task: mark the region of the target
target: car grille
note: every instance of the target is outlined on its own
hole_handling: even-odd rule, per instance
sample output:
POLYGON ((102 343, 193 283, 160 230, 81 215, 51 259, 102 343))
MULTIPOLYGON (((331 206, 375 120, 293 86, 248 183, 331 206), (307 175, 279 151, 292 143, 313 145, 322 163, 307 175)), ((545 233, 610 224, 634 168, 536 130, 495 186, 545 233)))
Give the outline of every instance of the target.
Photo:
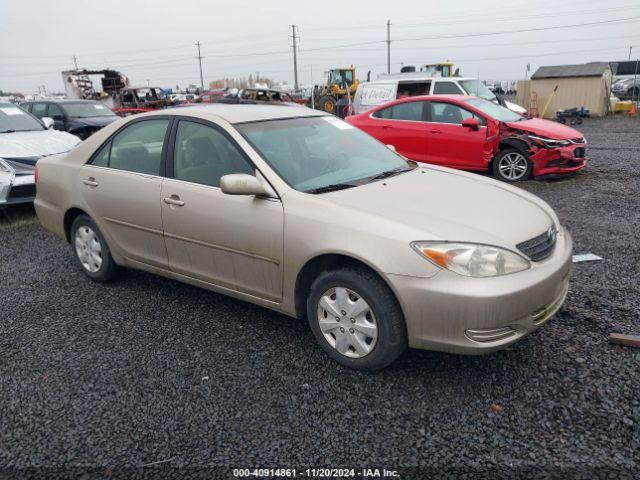
POLYGON ((524 242, 517 244, 516 247, 523 253, 533 261, 540 261, 548 257, 552 253, 556 240, 556 231, 554 227, 550 227, 547 231, 539 235, 524 242))
POLYGON ((9 198, 21 198, 34 197, 36 194, 36 187, 33 183, 29 185, 20 185, 12 187, 9 193, 9 198))
POLYGON ((577 147, 576 149, 575 147, 574 154, 575 158, 585 158, 586 150, 584 147, 577 147))

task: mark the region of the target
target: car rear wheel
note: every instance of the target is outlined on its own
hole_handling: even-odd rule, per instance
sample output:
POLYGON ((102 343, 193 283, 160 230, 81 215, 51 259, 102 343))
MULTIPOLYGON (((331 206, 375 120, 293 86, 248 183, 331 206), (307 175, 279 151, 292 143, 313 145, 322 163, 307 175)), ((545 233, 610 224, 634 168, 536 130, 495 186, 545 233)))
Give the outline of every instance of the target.
POLYGON ((105 282, 111 280, 117 274, 117 266, 113 259, 108 246, 103 236, 95 223, 86 215, 79 215, 74 221, 71 228, 71 241, 75 255, 84 273, 93 280, 100 282, 105 282))
POLYGON ((401 310, 395 297, 386 284, 375 274, 363 268, 345 268, 337 270, 324 272, 313 282, 307 302, 307 314, 312 332, 324 351, 338 363, 354 369, 371 371, 383 368, 396 359, 407 348, 406 328, 401 310))
POLYGON ((493 162, 493 172, 495 177, 500 180, 507 182, 514 182, 528 179, 530 177, 532 168, 526 154, 514 148, 508 148, 499 152, 493 162))

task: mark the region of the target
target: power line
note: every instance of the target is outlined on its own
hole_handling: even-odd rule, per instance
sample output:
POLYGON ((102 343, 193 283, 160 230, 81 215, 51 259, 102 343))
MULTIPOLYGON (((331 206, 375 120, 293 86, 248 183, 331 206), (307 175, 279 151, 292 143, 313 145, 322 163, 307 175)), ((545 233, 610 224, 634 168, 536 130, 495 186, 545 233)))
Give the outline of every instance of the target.
POLYGON ((457 38, 465 38, 483 36, 489 36, 516 33, 520 33, 542 31, 590 26, 606 24, 617 22, 635 21, 640 19, 640 16, 590 22, 577 24, 561 25, 546 27, 542 27, 501 31, 485 32, 466 34, 442 35, 438 35, 423 37, 407 37, 393 40, 403 42, 410 41, 457 38))

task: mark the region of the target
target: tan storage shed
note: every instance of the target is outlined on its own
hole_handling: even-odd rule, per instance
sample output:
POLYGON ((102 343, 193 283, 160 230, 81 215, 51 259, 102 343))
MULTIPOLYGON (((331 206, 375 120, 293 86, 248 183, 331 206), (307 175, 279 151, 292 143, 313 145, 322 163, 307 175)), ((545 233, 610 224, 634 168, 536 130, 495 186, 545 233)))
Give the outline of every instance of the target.
POLYGON ((551 100, 545 114, 545 118, 555 118, 556 111, 576 107, 586 107, 592 116, 604 116, 610 112, 610 103, 609 99, 611 92, 612 72, 608 62, 593 62, 585 64, 575 65, 545 66, 541 67, 532 75, 531 80, 518 82, 516 102, 531 112, 532 105, 531 103, 532 93, 537 93, 537 115, 541 116, 545 106, 555 87, 558 87, 556 93, 551 100))

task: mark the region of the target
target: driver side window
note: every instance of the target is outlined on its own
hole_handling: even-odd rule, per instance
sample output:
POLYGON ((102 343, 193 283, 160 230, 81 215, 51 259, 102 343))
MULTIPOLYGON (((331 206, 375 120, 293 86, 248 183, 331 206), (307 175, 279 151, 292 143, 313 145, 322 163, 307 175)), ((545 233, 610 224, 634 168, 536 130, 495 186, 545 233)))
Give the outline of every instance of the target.
POLYGON ((256 174, 254 169, 237 148, 225 135, 216 129, 206 125, 189 121, 179 121, 175 143, 174 166, 174 179, 211 186, 218 187, 222 176, 229 174, 243 173, 252 175, 256 174))
POLYGON ((480 125, 485 125, 486 123, 483 117, 481 117, 455 104, 443 102, 428 102, 431 104, 430 115, 430 121, 436 123, 457 124, 461 124, 464 119, 471 118, 475 118, 479 121, 480 125))

